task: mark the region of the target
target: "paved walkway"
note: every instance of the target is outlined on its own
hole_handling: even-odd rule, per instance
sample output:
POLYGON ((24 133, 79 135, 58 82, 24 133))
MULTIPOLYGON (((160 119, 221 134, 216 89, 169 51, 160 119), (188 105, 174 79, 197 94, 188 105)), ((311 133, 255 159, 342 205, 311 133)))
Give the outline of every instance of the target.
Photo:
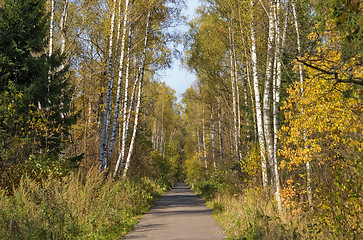
POLYGON ((212 218, 210 210, 206 207, 204 202, 199 198, 183 183, 177 183, 175 187, 164 195, 156 204, 154 208, 140 220, 133 231, 127 235, 125 239, 129 240, 134 239, 163 240, 216 240, 225 239, 225 235, 221 233, 222 230, 218 227, 217 222, 212 218))

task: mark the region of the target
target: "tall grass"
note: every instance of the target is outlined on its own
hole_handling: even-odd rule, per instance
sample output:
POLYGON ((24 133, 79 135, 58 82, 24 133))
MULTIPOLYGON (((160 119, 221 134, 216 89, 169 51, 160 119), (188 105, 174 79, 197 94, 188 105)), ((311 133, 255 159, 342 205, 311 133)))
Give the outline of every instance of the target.
MULTIPOLYGON (((263 239, 271 240, 294 239, 362 239, 362 232, 356 232, 353 234, 349 234, 339 231, 335 225, 331 224, 326 224, 329 220, 327 215, 321 216, 321 212, 315 211, 310 212, 300 208, 298 204, 292 205, 285 201, 283 213, 278 213, 277 204, 273 198, 260 189, 254 188, 243 189, 235 185, 230 185, 209 179, 200 181, 194 184, 194 190, 207 200, 207 204, 213 211, 214 216, 224 230, 229 239, 238 239, 242 240, 263 239)), ((363 216, 359 215, 357 220, 361 223, 363 216)))
POLYGON ((19 185, 11 196, 6 195, 4 191, 0 191, 0 239, 121 239, 136 223, 139 215, 146 212, 158 196, 166 190, 147 178, 139 179, 132 179, 125 181, 114 181, 110 180, 104 181, 96 169, 91 169, 85 176, 79 172, 71 174, 61 180, 47 180, 40 184, 26 177, 22 179, 19 185))

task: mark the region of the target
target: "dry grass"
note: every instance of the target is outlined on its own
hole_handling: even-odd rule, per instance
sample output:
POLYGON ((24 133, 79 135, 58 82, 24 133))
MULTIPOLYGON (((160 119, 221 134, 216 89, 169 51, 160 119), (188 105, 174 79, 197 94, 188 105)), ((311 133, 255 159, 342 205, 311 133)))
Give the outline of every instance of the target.
POLYGON ((97 169, 92 169, 84 176, 80 172, 72 174, 62 180, 47 180, 41 185, 27 178, 23 178, 18 188, 14 189, 14 194, 8 197, 3 190, 0 194, 0 239, 7 239, 120 239, 129 231, 137 221, 139 215, 147 211, 157 196, 161 195, 164 189, 161 188, 152 181, 147 179, 121 181, 103 180, 99 175, 97 169))
MULTIPOLYGON (((324 216, 325 221, 321 221, 320 212, 316 211, 311 212, 303 210, 298 203, 294 205, 284 205, 284 209, 282 213, 278 213, 276 201, 269 196, 260 189, 252 188, 243 190, 239 189, 232 194, 230 192, 220 188, 215 188, 214 198, 210 198, 210 192, 200 194, 208 200, 207 204, 213 211, 214 216, 224 230, 229 239, 244 239, 248 240, 257 239, 277 240, 304 239, 360 239, 362 233, 357 233, 354 235, 348 235, 344 232, 338 231, 336 226, 326 224, 326 220, 329 216, 324 216)), ((206 185, 201 182, 196 185, 206 185)), ((213 186, 205 189, 210 190, 213 186)))

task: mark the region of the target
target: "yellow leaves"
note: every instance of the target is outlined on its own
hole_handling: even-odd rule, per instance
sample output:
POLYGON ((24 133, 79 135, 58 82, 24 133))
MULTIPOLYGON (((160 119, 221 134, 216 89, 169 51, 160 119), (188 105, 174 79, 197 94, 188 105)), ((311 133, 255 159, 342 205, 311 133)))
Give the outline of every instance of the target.
POLYGON ((247 155, 245 160, 240 163, 241 165, 241 169, 243 169, 243 172, 250 176, 252 181, 254 181, 256 177, 260 175, 260 172, 259 172, 261 168, 260 164, 261 164, 259 151, 254 150, 256 149, 251 149, 251 150, 248 155, 247 155))
POLYGON ((317 49, 318 53, 316 57, 310 57, 308 61, 312 62, 321 69, 319 70, 308 67, 303 67, 306 77, 302 86, 300 82, 290 87, 287 91, 289 96, 283 103, 281 108, 284 112, 286 121, 279 134, 279 138, 281 139, 282 147, 278 153, 286 159, 281 165, 281 167, 291 167, 309 161, 318 161, 324 162, 328 160, 337 161, 329 155, 341 154, 346 157, 350 156, 349 152, 356 154, 362 151, 363 147, 362 135, 363 129, 361 122, 363 117, 362 98, 359 98, 359 87, 346 84, 337 84, 330 74, 322 73, 322 71, 335 71, 339 78, 343 80, 353 75, 358 77, 363 75, 363 66, 359 66, 354 58, 343 63, 341 59, 341 54, 339 50, 325 50, 335 44, 339 45, 340 39, 333 31, 327 33, 327 39, 326 43, 317 49), (339 64, 339 68, 335 67, 339 64))
POLYGON ((289 179, 286 181, 287 185, 284 188, 280 190, 280 194, 282 202, 283 202, 285 207, 289 209, 291 208, 295 208, 297 204, 298 203, 292 200, 296 197, 296 190, 294 186, 294 181, 293 179, 289 179))

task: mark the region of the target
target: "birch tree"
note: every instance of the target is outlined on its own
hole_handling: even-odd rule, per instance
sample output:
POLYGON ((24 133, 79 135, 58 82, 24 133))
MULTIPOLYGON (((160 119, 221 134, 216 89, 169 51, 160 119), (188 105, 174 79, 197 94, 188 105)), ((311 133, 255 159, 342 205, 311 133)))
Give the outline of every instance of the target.
POLYGON ((100 157, 100 171, 103 172, 107 166, 107 163, 105 162, 106 156, 106 151, 108 143, 107 138, 108 140, 109 126, 109 119, 111 118, 112 104, 112 94, 114 77, 113 68, 113 35, 115 22, 116 8, 116 0, 113 0, 110 24, 109 46, 108 53, 108 81, 106 99, 103 117, 102 130, 101 136, 100 157))
MULTIPOLYGON (((274 17, 275 5, 274 1, 270 1, 270 8, 268 16, 269 25, 267 45, 267 52, 266 67, 264 88, 263 103, 263 118, 264 132, 267 150, 267 157, 269 165, 271 170, 273 169, 273 140, 271 128, 271 95, 272 75, 274 59, 273 56, 273 49, 275 33, 275 21, 274 17)), ((273 183, 274 178, 272 175, 271 179, 271 183, 273 183)))
POLYGON ((108 158, 111 159, 115 140, 116 139, 117 123, 120 110, 121 94, 121 87, 123 71, 124 61, 124 52, 127 35, 127 33, 131 34, 130 33, 127 28, 129 9, 128 11, 129 5, 129 1, 127 0, 125 2, 125 8, 123 16, 124 16, 123 21, 123 28, 122 33, 120 50, 119 67, 118 76, 117 89, 116 100, 114 116, 113 125, 111 135, 110 145, 108 154, 108 158))
MULTIPOLYGON (((296 32, 296 36, 298 53, 298 56, 301 60, 301 49, 300 34, 297 16, 295 2, 296 1, 292 0, 292 7, 294 23, 295 28, 296 32)), ((310 163, 307 159, 306 163, 307 181, 307 193, 308 197, 309 205, 312 206, 312 202, 311 181, 311 172, 310 163)), ((299 71, 299 78, 301 89, 300 88, 301 94, 303 97, 304 95, 304 90, 303 86, 304 82, 303 70, 302 63, 300 62, 298 63, 299 71)), ((306 133, 304 128, 303 133, 303 140, 306 144, 306 133)), ((302 107, 301 111, 304 112, 304 110, 302 107)))
POLYGON ((211 127, 211 136, 212 152, 212 157, 214 170, 216 170, 215 151, 215 123, 213 113, 213 108, 214 107, 210 106, 210 111, 211 111, 210 115, 211 127))
POLYGON ((254 7, 253 0, 250 1, 250 6, 252 10, 252 19, 250 27, 251 29, 251 59, 252 69, 253 83, 255 99, 256 117, 257 130, 260 149, 262 174, 263 188, 267 190, 268 181, 267 174, 267 161, 265 153, 266 150, 265 143, 263 124, 263 120, 261 103, 260 96, 259 86, 258 71, 257 57, 256 38, 254 22, 255 16, 254 18, 253 9, 254 7))
POLYGON ((281 36, 280 22, 279 15, 280 5, 280 1, 278 0, 276 6, 274 13, 275 35, 275 50, 274 55, 275 61, 275 65, 273 73, 273 126, 274 145, 273 154, 273 168, 275 180, 275 195, 278 206, 280 213, 282 210, 280 192, 280 180, 278 166, 277 152, 278 132, 279 128, 278 115, 278 108, 280 101, 281 75, 282 56, 282 52, 284 48, 286 37, 287 25, 288 21, 289 1, 287 3, 287 7, 284 22, 283 28, 282 37, 281 36))
MULTIPOLYGON (((141 70, 140 75, 140 79, 138 91, 137 103, 136 108, 135 119, 131 141, 123 173, 123 178, 125 178, 130 165, 131 157, 133 150, 137 130, 139 114, 140 110, 141 99, 142 89, 143 84, 145 67, 146 53, 148 40, 149 36, 152 13, 152 11, 150 8, 147 15, 146 30, 144 39, 144 43, 142 57, 141 70)), ((116 167, 115 170, 114 175, 116 175, 118 170, 116 167)), ((120 156, 118 160, 118 166, 121 161, 120 156)))

